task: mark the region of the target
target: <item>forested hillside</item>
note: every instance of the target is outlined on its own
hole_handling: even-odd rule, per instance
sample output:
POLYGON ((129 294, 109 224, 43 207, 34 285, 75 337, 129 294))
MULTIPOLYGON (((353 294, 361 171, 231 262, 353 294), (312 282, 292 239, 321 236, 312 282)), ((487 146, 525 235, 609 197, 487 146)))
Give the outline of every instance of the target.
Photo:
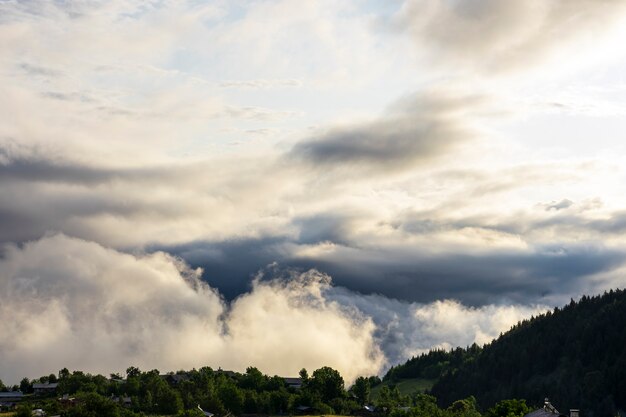
POLYGON ((566 306, 520 323, 491 343, 481 348, 475 345, 464 349, 459 348, 451 351, 433 351, 415 358, 391 369, 384 379, 413 378, 439 378, 431 392, 444 404, 472 395, 476 397, 480 406, 486 408, 505 398, 525 398, 531 403, 539 404, 547 396, 562 411, 572 408, 580 408, 585 416, 615 415, 618 410, 626 410, 626 292, 622 290, 613 290, 600 296, 583 296, 578 302, 572 301, 566 306))

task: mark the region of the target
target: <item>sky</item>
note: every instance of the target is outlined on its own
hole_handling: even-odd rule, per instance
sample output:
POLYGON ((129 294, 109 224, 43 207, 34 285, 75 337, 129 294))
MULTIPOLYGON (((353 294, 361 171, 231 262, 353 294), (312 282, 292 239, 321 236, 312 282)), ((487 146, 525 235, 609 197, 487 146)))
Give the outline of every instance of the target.
POLYGON ((626 286, 626 146, 620 133, 626 130, 626 0, 393 0, 382 2, 363 0, 140 1, 0 0, 0 358, 0 379, 8 383, 48 374, 64 367, 108 374, 134 366, 165 371, 205 366, 242 371, 251 365, 270 375, 294 376, 303 367, 313 370, 326 365, 339 369, 348 383, 360 375, 382 374, 391 366, 429 349, 487 343, 518 321, 582 296, 626 286))

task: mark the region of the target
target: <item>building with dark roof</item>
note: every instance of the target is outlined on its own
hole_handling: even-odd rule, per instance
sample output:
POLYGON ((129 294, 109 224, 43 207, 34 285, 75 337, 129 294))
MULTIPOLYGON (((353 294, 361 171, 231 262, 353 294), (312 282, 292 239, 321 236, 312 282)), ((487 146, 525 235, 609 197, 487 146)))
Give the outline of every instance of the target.
POLYGON ((0 411, 9 410, 15 407, 15 405, 23 399, 23 393, 20 391, 12 391, 10 392, 0 392, 0 411))
MULTIPOLYGON (((548 398, 545 398, 543 407, 539 409, 533 411, 525 415, 524 417, 569 417, 563 414, 561 414, 550 402, 548 398)), ((578 410, 571 410, 572 414, 570 417, 578 417, 578 410)))
POLYGON ((47 395, 56 393, 58 383, 35 383, 34 382, 33 387, 34 394, 39 395, 47 395))
POLYGON ((299 389, 302 387, 302 379, 298 377, 284 377, 283 379, 288 388, 292 388, 299 389))

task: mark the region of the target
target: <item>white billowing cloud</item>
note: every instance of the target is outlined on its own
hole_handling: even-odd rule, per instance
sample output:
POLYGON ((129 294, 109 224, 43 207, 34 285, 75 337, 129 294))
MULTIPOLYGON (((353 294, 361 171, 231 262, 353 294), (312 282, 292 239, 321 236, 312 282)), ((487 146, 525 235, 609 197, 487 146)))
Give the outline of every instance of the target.
POLYGON ((44 370, 53 371, 59 365, 97 370, 118 369, 126 363, 148 366, 172 366, 176 358, 185 359, 181 346, 195 353, 202 351, 210 352, 220 348, 221 340, 217 337, 222 331, 218 318, 224 311, 224 305, 216 293, 198 280, 198 272, 189 269, 174 259, 162 253, 139 257, 120 253, 91 242, 55 235, 25 244, 23 248, 9 247, 0 265, 2 301, 0 308, 2 335, 0 349, 4 358, 2 374, 12 381, 22 374, 31 376, 44 370))
POLYGON ((450 349, 459 346, 468 346, 474 343, 481 345, 489 342, 521 320, 545 311, 546 306, 536 305, 492 304, 479 307, 466 306, 454 300, 448 299, 425 304, 404 302, 379 295, 363 295, 354 293, 342 288, 336 287, 329 293, 329 298, 337 300, 343 304, 352 306, 371 318, 376 325, 376 337, 385 353, 389 365, 398 364, 410 357, 434 348, 450 349))
POLYGON ((0 265, 0 291, 3 295, 0 304, 0 353, 3 358, 0 373, 5 381, 16 381, 23 376, 33 377, 65 367, 104 373, 120 370, 129 365, 167 370, 211 365, 240 370, 252 364, 271 374, 294 375, 303 367, 314 369, 326 365, 339 369, 348 381, 359 375, 379 372, 383 363, 383 356, 375 344, 373 323, 355 310, 351 311, 324 297, 321 290, 330 284, 312 273, 285 284, 278 282, 256 283, 250 292, 238 299, 229 309, 215 291, 199 280, 199 271, 190 269, 179 261, 163 253, 136 256, 105 248, 97 244, 56 234, 19 247, 8 247, 0 265))
POLYGON ((315 271, 311 271, 286 282, 274 281, 267 283, 254 282, 252 292, 243 295, 233 302, 231 313, 226 322, 230 338, 235 346, 235 351, 223 359, 227 365, 242 368, 241 360, 245 363, 260 364, 263 369, 282 374, 291 374, 305 366, 311 369, 325 364, 338 368, 349 382, 357 376, 377 373, 384 364, 384 356, 374 337, 375 326, 369 317, 363 315, 360 311, 341 304, 327 297, 326 293, 330 288, 330 278, 315 271))
POLYGON ((508 305, 489 305, 476 308, 467 307, 453 300, 440 300, 424 306, 415 307, 413 315, 421 330, 423 340, 432 340, 421 349, 429 348, 436 345, 445 348, 449 348, 461 345, 468 345, 475 343, 481 345, 489 342, 499 334, 507 331, 515 323, 534 314, 544 312, 547 307, 535 306, 531 307, 508 305))

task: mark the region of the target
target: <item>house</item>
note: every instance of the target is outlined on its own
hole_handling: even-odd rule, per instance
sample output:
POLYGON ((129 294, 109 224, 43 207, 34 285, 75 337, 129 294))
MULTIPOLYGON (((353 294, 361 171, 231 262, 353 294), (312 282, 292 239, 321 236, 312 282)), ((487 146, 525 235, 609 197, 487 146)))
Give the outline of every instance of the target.
POLYGON ((11 392, 0 392, 0 411, 3 411, 13 409, 17 403, 23 399, 23 393, 19 391, 13 391, 11 392))
POLYGON ((217 371, 214 371, 218 374, 221 374, 226 376, 230 378, 231 379, 236 380, 238 375, 235 371, 222 370, 220 366, 217 371))
POLYGON ((185 381, 189 381, 190 377, 186 374, 179 373, 181 374, 170 374, 160 375, 160 377, 164 379, 168 384, 173 385, 177 385, 185 381))
POLYGON ((283 379, 288 388, 300 389, 302 386, 302 379, 297 377, 284 377, 283 379))
POLYGON ((115 402, 123 406, 124 407, 128 408, 132 406, 132 398, 126 395, 121 396, 117 396, 111 395, 111 398, 110 396, 111 401, 115 402))
POLYGON ((34 383, 33 386, 34 394, 37 395, 48 395, 56 393, 58 383, 34 383))
POLYGON ((132 405, 132 401, 130 396, 122 396, 120 400, 121 401, 121 405, 127 408, 131 407, 132 405))
MULTIPOLYGON (((548 398, 545 398, 543 407, 527 414, 523 417, 568 417, 565 415, 560 413, 550 402, 548 398)), ((571 409, 570 412, 570 417, 578 417, 579 410, 575 410, 571 409)))

